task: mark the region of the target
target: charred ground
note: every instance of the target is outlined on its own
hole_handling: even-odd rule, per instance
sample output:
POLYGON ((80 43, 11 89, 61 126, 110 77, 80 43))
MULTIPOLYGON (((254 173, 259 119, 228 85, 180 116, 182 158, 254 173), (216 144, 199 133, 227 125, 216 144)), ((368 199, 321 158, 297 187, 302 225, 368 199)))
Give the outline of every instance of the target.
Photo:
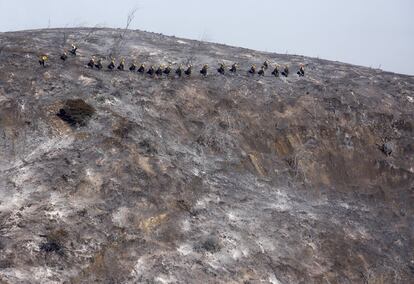
POLYGON ((298 56, 267 53, 143 32, 105 29, 60 29, 0 34, 0 282, 11 283, 37 282, 108 283, 158 282, 163 283, 280 283, 408 283, 414 280, 413 234, 414 170, 414 78, 351 65, 298 56), (237 75, 220 76, 215 73, 204 79, 197 75, 190 78, 152 78, 134 73, 90 70, 84 66, 92 55, 105 57, 111 54, 150 64, 191 62, 198 67, 206 63, 215 68, 219 62, 239 62, 243 71, 237 75), (245 72, 251 64, 261 64, 265 59, 282 64, 289 63, 293 72, 302 63, 306 64, 307 77, 272 78, 269 71, 266 78, 248 77, 245 72), (79 55, 64 63, 59 60, 60 52, 72 42, 79 43, 79 55), (38 66, 37 55, 47 53, 52 57, 47 68, 38 66))

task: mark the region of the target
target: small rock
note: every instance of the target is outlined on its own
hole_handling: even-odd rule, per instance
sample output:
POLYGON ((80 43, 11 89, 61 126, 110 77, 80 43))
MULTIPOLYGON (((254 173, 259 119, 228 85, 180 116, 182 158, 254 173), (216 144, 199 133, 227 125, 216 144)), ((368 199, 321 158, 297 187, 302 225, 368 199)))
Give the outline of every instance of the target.
POLYGON ((380 149, 386 156, 390 156, 392 154, 394 146, 391 142, 388 142, 383 144, 379 147, 380 149))

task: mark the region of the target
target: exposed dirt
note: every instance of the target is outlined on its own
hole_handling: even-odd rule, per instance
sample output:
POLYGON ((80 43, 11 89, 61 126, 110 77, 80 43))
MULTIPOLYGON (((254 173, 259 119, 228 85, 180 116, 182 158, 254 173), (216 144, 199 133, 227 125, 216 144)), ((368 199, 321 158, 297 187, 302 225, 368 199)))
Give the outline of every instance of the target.
POLYGON ((138 31, 128 31, 119 45, 121 30, 101 29, 60 29, 0 34, 0 283, 323 283, 414 283, 414 131, 414 77, 306 57, 265 53, 239 48, 182 39, 138 31), (106 57, 112 52, 148 65, 192 62, 195 74, 190 78, 160 77, 128 72, 88 69, 86 64, 92 55, 106 57), (248 76, 246 72, 252 63, 259 65, 267 59, 272 63, 289 64, 292 75, 287 78, 273 78, 268 70, 265 77, 248 76), (239 62, 241 71, 237 74, 218 75, 215 70, 222 60, 228 64, 239 62), (60 53, 73 42, 79 45, 78 56, 61 63, 60 53), (47 52, 51 58, 46 68, 39 66, 36 55, 47 52), (204 78, 197 72, 205 62, 211 66, 210 75, 204 78), (306 77, 299 77, 295 74, 301 63, 305 63, 306 77))

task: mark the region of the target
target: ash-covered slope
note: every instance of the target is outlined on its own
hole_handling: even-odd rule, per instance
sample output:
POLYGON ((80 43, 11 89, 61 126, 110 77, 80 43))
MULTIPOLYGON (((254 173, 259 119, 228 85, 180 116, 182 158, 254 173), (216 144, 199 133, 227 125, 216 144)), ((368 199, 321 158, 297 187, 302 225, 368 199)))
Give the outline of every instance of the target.
POLYGON ((304 57, 273 54, 135 31, 127 31, 105 29, 61 29, 0 34, 0 283, 366 283, 409 283, 414 281, 413 230, 414 174, 414 78, 345 64, 304 57), (196 74, 201 64, 208 63, 214 69, 218 62, 239 62, 243 71, 236 75, 219 76, 215 72, 204 79, 198 73, 190 78, 153 78, 129 72, 89 70, 85 66, 91 55, 107 56, 111 53, 148 64, 193 62, 196 74), (306 65, 306 77, 293 75, 288 78, 248 77, 245 72, 251 64, 260 64, 266 59, 273 63, 289 64, 294 72, 302 62, 306 65), (64 63, 59 60, 60 53, 73 42, 79 45, 78 56, 64 63), (37 55, 47 52, 51 58, 46 69, 37 64, 37 55))

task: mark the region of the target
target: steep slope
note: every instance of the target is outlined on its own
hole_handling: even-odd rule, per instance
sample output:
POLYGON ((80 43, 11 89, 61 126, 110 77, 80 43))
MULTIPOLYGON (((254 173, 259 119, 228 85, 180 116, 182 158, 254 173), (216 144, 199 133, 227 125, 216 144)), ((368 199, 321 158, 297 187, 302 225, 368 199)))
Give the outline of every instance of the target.
POLYGON ((143 32, 105 29, 59 29, 0 34, 0 282, 11 283, 146 283, 408 283, 414 281, 413 230, 414 174, 414 78, 351 65, 298 56, 267 53, 143 32), (85 65, 92 55, 105 57, 112 54, 148 64, 192 62, 196 69, 192 78, 160 78, 128 72, 88 69, 85 65), (247 76, 246 71, 251 64, 260 64, 267 59, 272 63, 289 64, 294 72, 302 62, 306 65, 306 77, 272 78, 269 71, 265 78, 247 76), (241 71, 236 75, 219 76, 214 70, 220 61, 239 62, 241 71), (64 63, 59 60, 60 53, 73 42, 79 45, 78 55, 64 63), (51 57, 46 69, 37 64, 37 55, 47 52, 51 57), (197 72, 203 63, 211 64, 210 76, 203 78, 197 72))

